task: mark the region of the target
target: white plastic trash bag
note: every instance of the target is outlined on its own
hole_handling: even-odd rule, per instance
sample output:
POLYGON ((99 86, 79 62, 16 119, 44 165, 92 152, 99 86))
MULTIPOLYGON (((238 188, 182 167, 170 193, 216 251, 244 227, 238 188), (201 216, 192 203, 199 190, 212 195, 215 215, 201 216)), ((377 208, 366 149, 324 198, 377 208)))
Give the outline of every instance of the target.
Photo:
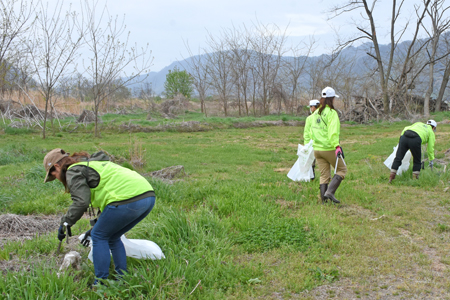
MULTIPOLYGON (((122 234, 121 239, 124 245, 126 253, 126 256, 131 257, 138 259, 148 259, 157 260, 165 258, 165 257, 161 249, 157 244, 153 242, 148 240, 136 239, 128 239, 122 234)), ((91 237, 87 237, 90 242, 91 240, 90 244, 91 250, 88 256, 89 260, 93 261, 92 244, 91 237)), ((84 238, 84 233, 78 237, 80 241, 84 238)))
POLYGON ((314 160, 314 155, 313 142, 311 139, 310 142, 307 144, 303 146, 300 143, 298 146, 297 154, 299 157, 300 162, 300 166, 311 166, 314 160))
MULTIPOLYGON (((400 166, 398 170, 397 171, 397 175, 401 175, 401 174, 409 169, 410 161, 412 156, 410 151, 408 150, 404 157, 400 166)), ((393 163, 397 153, 398 145, 393 148, 394 149, 392 154, 384 161, 385 166, 391 169, 393 163)))
POLYGON ((141 259, 146 259, 159 260, 165 258, 165 257, 161 249, 157 244, 153 242, 148 240, 138 239, 127 239, 123 234, 121 238, 124 245, 126 252, 126 256, 141 259))
POLYGON ((314 177, 312 166, 314 160, 313 143, 312 139, 309 143, 304 146, 299 143, 298 148, 297 155, 299 156, 296 162, 287 175, 291 180, 296 181, 302 181, 309 182, 310 178, 314 177))
POLYGON ((290 170, 287 175, 287 177, 294 181, 304 181, 308 182, 310 180, 309 173, 310 172, 304 172, 300 167, 299 159, 297 159, 297 160, 293 166, 290 170))

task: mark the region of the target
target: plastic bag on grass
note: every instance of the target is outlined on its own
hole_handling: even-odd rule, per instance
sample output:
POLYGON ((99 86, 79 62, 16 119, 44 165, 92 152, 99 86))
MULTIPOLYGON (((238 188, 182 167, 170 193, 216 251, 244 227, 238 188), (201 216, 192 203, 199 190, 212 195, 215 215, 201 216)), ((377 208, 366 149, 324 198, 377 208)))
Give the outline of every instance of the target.
POLYGON ((313 142, 311 139, 309 143, 304 145, 304 146, 300 144, 298 146, 297 154, 299 158, 300 166, 311 166, 314 160, 314 155, 313 142))
POLYGON ((138 239, 127 239, 123 234, 121 239, 125 247, 126 253, 127 256, 139 259, 146 259, 159 260, 165 258, 165 257, 161 249, 157 244, 153 242, 148 240, 138 239))
POLYGON ((308 144, 304 145, 299 144, 297 154, 298 158, 294 165, 291 169, 287 175, 291 180, 296 181, 302 181, 309 182, 312 177, 314 177, 312 166, 314 159, 314 154, 312 145, 313 141, 311 140, 308 144))
MULTIPOLYGON (((408 150, 404 157, 400 166, 398 170, 397 171, 397 175, 401 175, 401 174, 409 169, 410 161, 412 156, 410 151, 408 150)), ((393 148, 393 153, 384 161, 384 165, 390 169, 391 169, 394 159, 395 159, 398 147, 398 145, 393 148)))
MULTIPOLYGON (((121 239, 125 248, 126 254, 128 257, 132 257, 138 259, 148 259, 157 260, 165 258, 165 257, 161 249, 157 244, 153 242, 148 240, 136 239, 128 239, 122 234, 121 239)), ((89 260, 93 261, 92 244, 91 237, 87 237, 90 242, 91 251, 88 256, 89 260)), ((84 233, 78 237, 80 241, 84 238, 84 233)))

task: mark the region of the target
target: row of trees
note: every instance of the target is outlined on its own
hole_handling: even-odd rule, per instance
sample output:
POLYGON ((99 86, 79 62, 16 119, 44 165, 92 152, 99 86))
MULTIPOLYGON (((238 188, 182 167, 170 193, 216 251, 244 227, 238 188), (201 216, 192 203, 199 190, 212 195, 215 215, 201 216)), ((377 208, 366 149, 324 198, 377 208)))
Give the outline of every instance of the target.
POLYGON ((3 96, 9 91, 14 90, 20 91, 33 102, 28 93, 30 88, 37 89, 45 101, 45 108, 42 129, 43 139, 46 135, 46 124, 48 117, 52 117, 57 99, 54 94, 62 90, 76 67, 82 75, 78 75, 78 90, 89 94, 94 104, 95 122, 95 135, 98 136, 98 114, 101 103, 131 83, 141 74, 148 73, 152 60, 148 47, 139 48, 135 45, 129 45, 129 36, 123 19, 109 14, 106 6, 99 8, 96 0, 86 0, 81 2, 81 10, 77 12, 60 0, 53 9, 43 1, 6 0, 0 2, 0 91, 3 96), (134 67, 132 72, 126 72, 130 66, 134 67))
POLYGON ((367 54, 376 62, 375 73, 379 76, 378 85, 382 92, 384 111, 388 112, 392 110, 392 105, 396 99, 405 99, 409 89, 413 90, 416 85, 416 79, 428 70, 428 82, 425 94, 424 109, 424 115, 429 117, 429 102, 434 89, 434 77, 443 77, 436 103, 435 110, 438 111, 448 82, 450 63, 448 57, 450 53, 448 34, 444 34, 450 26, 450 20, 447 16, 449 7, 445 0, 423 0, 414 5, 415 20, 411 20, 412 34, 406 47, 399 47, 399 43, 403 39, 410 23, 398 26, 398 21, 405 4, 405 0, 398 1, 392 0, 389 37, 391 42, 387 53, 382 53, 376 31, 379 26, 374 17, 377 1, 358 0, 360 1, 349 1, 343 5, 335 6, 332 10, 335 16, 358 10, 364 16, 363 20, 355 26, 360 33, 337 47, 342 48, 360 39, 370 40, 370 49, 367 54), (444 71, 443 76, 440 69, 436 75, 434 66, 439 62, 444 71), (426 34, 419 40, 421 32, 426 34), (444 35, 444 41, 439 42, 444 35))
MULTIPOLYGON (((318 98, 323 87, 332 86, 338 91, 346 106, 351 109, 353 96, 362 96, 371 99, 381 97, 383 102, 382 113, 387 114, 403 109, 410 113, 412 95, 424 96, 423 114, 429 115, 431 98, 437 98, 435 110, 439 110, 450 75, 450 38, 447 31, 450 23, 446 15, 449 7, 444 0, 416 0, 414 7, 415 17, 401 27, 396 24, 404 11, 405 1, 392 0, 391 21, 389 34, 391 43, 387 47, 380 45, 377 34, 378 25, 374 17, 378 7, 378 0, 348 0, 345 4, 331 8, 331 19, 358 10, 363 17, 355 26, 358 34, 351 38, 343 39, 337 35, 338 45, 327 55, 313 56, 317 43, 313 37, 297 45, 288 45, 287 29, 257 22, 252 25, 225 29, 219 35, 207 34, 206 47, 200 48, 196 56, 186 44, 191 57, 186 59, 185 70, 173 70, 168 74, 165 88, 167 98, 181 93, 189 97, 192 93, 192 83, 200 100, 202 111, 207 114, 205 100, 211 94, 220 104, 226 116, 231 106, 237 108, 239 115, 269 114, 271 110, 295 112, 301 100, 318 98), (350 46, 360 39, 369 41, 361 52, 350 46)), ((109 15, 106 7, 99 8, 95 0, 83 0, 81 10, 77 12, 60 2, 52 9, 42 1, 9 0, 0 2, 0 90, 1 96, 13 90, 33 101, 29 93, 30 88, 38 90, 45 101, 44 123, 42 129, 44 139, 47 119, 53 123, 53 112, 57 99, 55 93, 93 101, 96 118, 94 134, 98 135, 98 117, 100 105, 108 99, 131 96, 127 85, 144 79, 152 60, 148 49, 129 45, 129 36, 122 18, 109 15), (125 72, 130 66, 134 66, 133 73, 125 72)), ((147 99, 152 96, 151 84, 145 82, 139 90, 139 97, 147 99)))
POLYGON ((342 5, 333 7, 330 12, 332 18, 358 10, 363 17, 355 26, 359 34, 345 40, 337 35, 337 46, 327 55, 312 57, 317 42, 312 38, 296 46, 287 45, 286 29, 282 29, 275 25, 265 25, 258 22, 249 27, 225 29, 217 36, 208 33, 206 47, 200 49, 196 56, 187 44, 190 56, 186 61, 185 69, 189 71, 201 103, 202 111, 206 114, 205 100, 208 95, 213 95, 220 103, 226 116, 230 106, 238 106, 239 115, 260 114, 268 114, 273 107, 279 111, 282 106, 292 113, 301 99, 311 99, 319 97, 321 89, 326 86, 332 86, 342 95, 346 105, 351 108, 351 96, 362 96, 372 99, 381 97, 383 102, 382 112, 387 115, 393 112, 404 111, 411 113, 409 100, 413 96, 424 96, 423 114, 428 116, 430 111, 430 100, 438 89, 436 111, 440 110, 450 73, 450 39, 447 31, 450 24, 450 20, 446 15, 449 6, 442 0, 421 0, 414 4, 415 19, 401 26, 397 24, 400 16, 404 11, 405 1, 392 1, 391 20, 389 33, 391 41, 387 48, 380 45, 376 32, 379 27, 373 15, 378 7, 378 1, 350 0, 342 5), (363 39, 370 41, 356 51, 351 45, 355 42, 363 39))

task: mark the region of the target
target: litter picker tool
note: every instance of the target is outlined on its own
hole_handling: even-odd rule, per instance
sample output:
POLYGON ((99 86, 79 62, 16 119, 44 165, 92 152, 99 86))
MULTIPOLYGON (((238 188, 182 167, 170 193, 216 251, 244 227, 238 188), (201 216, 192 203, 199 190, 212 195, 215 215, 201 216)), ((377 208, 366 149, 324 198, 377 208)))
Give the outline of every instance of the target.
MULTIPOLYGON (((65 221, 63 225, 66 227, 67 234, 66 237, 66 243, 69 244, 69 236, 72 236, 71 229, 71 227, 67 225, 69 224, 66 222, 65 221)), ((62 244, 62 240, 60 241, 59 242, 57 250, 57 254, 60 254, 62 244)))
POLYGON ((66 243, 69 244, 69 237, 72 236, 71 227, 72 226, 69 226, 67 222, 64 222, 64 226, 66 227, 67 234, 66 239, 66 243))
POLYGON ((336 174, 337 170, 337 167, 339 158, 341 158, 345 166, 346 166, 345 160, 344 159, 340 153, 339 153, 337 158, 336 160, 334 173, 336 174))
POLYGON ((60 253, 61 245, 62 245, 62 241, 59 241, 59 242, 57 250, 57 255, 61 254, 60 253))

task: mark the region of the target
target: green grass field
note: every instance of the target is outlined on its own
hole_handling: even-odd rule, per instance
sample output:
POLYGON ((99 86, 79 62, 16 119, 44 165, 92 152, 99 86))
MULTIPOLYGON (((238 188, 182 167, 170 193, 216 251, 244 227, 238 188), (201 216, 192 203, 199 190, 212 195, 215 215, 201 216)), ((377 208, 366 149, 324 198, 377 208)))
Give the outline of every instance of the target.
MULTIPOLYGON (((183 164, 186 174, 182 181, 170 184, 148 177, 157 194, 157 203, 149 216, 129 233, 126 237, 153 240, 163 249, 166 259, 158 261, 129 259, 129 273, 120 284, 113 281, 107 286, 92 291, 89 286, 93 281, 93 264, 87 260, 88 249, 71 243, 58 256, 56 231, 38 235, 30 241, 7 241, 0 250, 0 265, 12 260, 24 266, 18 273, 4 267, 0 282, 1 299, 285 299, 334 297, 339 298, 446 298, 450 293, 449 267, 450 211, 449 189, 450 175, 443 162, 432 170, 426 167, 417 182, 411 179, 411 169, 388 184, 389 169, 382 164, 397 143, 401 131, 409 122, 358 125, 344 124, 341 128, 341 143, 345 151, 348 173, 336 195, 342 205, 320 205, 319 200, 319 182, 295 183, 285 176, 296 160, 297 143, 302 143, 303 127, 275 126, 240 129, 233 128, 233 122, 252 122, 254 118, 203 119, 199 114, 188 114, 177 121, 194 120, 215 124, 210 130, 201 132, 119 132, 118 125, 129 120, 142 126, 155 126, 163 121, 145 121, 145 114, 128 116, 107 115, 103 119, 102 138, 94 139, 92 125, 70 132, 75 126, 63 121, 63 130, 50 130, 47 139, 42 140, 38 131, 10 128, 3 124, 0 130, 0 205, 4 213, 53 215, 57 220, 72 202, 59 182, 43 183, 45 173, 41 162, 49 150, 60 147, 69 152, 85 150, 91 153, 101 149, 128 162, 136 155, 141 155, 145 163, 138 172, 145 173, 183 164), (70 249, 80 252, 84 260, 80 270, 69 269, 59 279, 56 274, 64 256, 70 249)), ((450 148, 450 125, 441 124, 436 134, 436 158, 446 162, 446 150, 450 148)), ((89 229, 88 218, 79 221, 73 228, 74 235, 78 235, 89 229)), ((291 116, 270 116, 264 120, 299 120, 291 116)), ((447 120, 450 115, 442 113, 433 117, 438 121, 447 120)))

